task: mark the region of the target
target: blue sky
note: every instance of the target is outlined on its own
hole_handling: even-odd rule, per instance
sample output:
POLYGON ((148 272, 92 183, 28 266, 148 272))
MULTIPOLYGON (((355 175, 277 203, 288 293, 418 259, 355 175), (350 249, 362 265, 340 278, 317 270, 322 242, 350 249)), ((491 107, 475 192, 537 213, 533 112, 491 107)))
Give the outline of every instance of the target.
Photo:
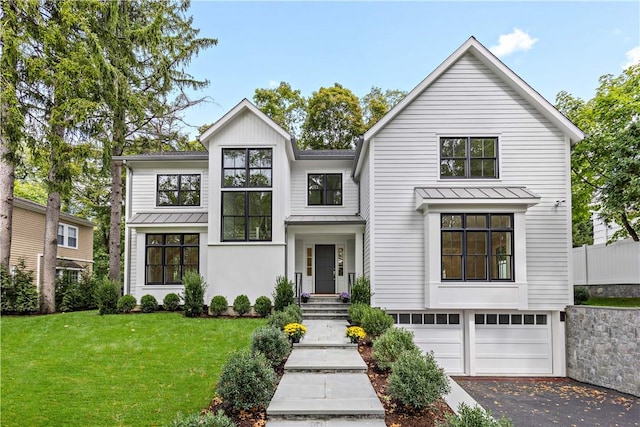
POLYGON ((197 126, 215 121, 244 98, 252 99, 255 88, 272 87, 285 80, 307 97, 321 87, 340 83, 361 98, 373 86, 410 91, 469 37, 473 36, 499 56, 502 61, 553 104, 557 93, 563 90, 587 100, 593 96, 600 76, 606 74, 619 75, 626 64, 640 61, 640 0, 621 2, 514 2, 430 2, 225 2, 192 0, 190 12, 201 36, 218 38, 218 45, 200 54, 187 69, 195 77, 209 79, 210 86, 198 94, 211 98, 212 102, 192 108, 184 117, 188 123, 197 126))

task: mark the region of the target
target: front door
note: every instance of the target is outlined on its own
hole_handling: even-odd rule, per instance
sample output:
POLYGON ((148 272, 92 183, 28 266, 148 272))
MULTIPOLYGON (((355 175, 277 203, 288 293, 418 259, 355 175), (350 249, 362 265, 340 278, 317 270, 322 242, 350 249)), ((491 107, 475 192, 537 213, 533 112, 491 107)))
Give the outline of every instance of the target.
POLYGON ((330 294, 335 293, 335 245, 315 245, 315 293, 326 293, 330 294))

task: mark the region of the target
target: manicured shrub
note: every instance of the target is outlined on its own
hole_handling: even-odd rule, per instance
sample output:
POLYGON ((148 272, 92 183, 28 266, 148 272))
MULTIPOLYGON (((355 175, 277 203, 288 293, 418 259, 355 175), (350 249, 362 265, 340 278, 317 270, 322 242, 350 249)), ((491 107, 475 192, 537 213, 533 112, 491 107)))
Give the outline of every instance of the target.
POLYGON ((272 308, 272 304, 270 299, 266 296, 261 296, 256 299, 254 305, 254 309, 257 314, 262 317, 266 317, 271 314, 272 308))
POLYGON ((280 365, 285 357, 289 354, 291 347, 288 339, 286 335, 283 331, 272 326, 263 326, 254 330, 252 337, 251 350, 252 354, 262 353, 271 364, 273 367, 280 365))
POLYGON ((180 296, 174 293, 169 293, 164 297, 163 302, 163 309, 167 311, 176 311, 179 309, 180 305, 180 296))
POLYGON ((210 311, 213 316, 219 316, 223 313, 228 309, 228 301, 224 296, 220 295, 215 295, 212 299, 209 307, 210 311))
POLYGON ((590 295, 588 289, 584 287, 578 286, 579 287, 574 287, 574 304, 577 305, 581 305, 585 303, 590 297, 590 295))
POLYGON ((400 401, 403 405, 416 409, 421 409, 427 407, 442 396, 450 391, 448 378, 443 369, 435 362, 432 352, 424 354, 417 350, 410 350, 402 353, 392 367, 391 373, 388 378, 389 386, 389 393, 391 397, 400 401))
POLYGON ((362 320, 366 312, 371 309, 369 305, 362 303, 352 303, 348 309, 348 313, 351 324, 356 325, 362 325, 362 320))
POLYGON ((403 352, 409 350, 419 350, 413 340, 413 332, 400 328, 391 327, 385 331, 382 335, 373 341, 373 358, 378 369, 383 370, 390 370, 392 365, 403 352))
POLYGON ((99 315, 112 314, 117 313, 118 292, 119 284, 112 281, 105 276, 96 288, 95 298, 99 311, 99 315))
POLYGON ((121 313, 129 313, 137 306, 137 301, 135 297, 131 295, 124 295, 118 299, 117 304, 117 311, 121 313))
POLYGON ((367 334, 374 339, 382 334, 394 324, 393 318, 385 313, 385 311, 379 308, 371 308, 365 312, 364 316, 363 316, 361 325, 367 334))
POLYGON ((158 308, 158 304, 157 300, 153 295, 147 294, 143 296, 142 295, 140 302, 141 307, 141 311, 144 313, 151 313, 155 312, 158 308))
POLYGON ((355 281, 351 289, 351 303, 356 304, 360 303, 363 304, 370 305, 371 292, 370 285, 370 281, 368 277, 364 276, 359 276, 355 281))
POLYGON ((300 307, 299 306, 295 304, 290 304, 292 305, 287 306, 284 311, 288 314, 292 320, 294 321, 289 323, 302 323, 303 319, 302 311, 300 307))
POLYGON ((221 373, 216 390, 217 394, 222 398, 224 402, 236 410, 264 407, 268 404, 275 390, 276 384, 276 376, 275 372, 263 354, 259 353, 253 354, 245 349, 231 354, 221 373))
POLYGON ((16 268, 15 274, 13 277, 3 269, 0 272, 0 307, 2 312, 23 313, 22 314, 36 312, 39 307, 38 293, 33 278, 33 271, 26 269, 24 259, 20 259, 16 268))
POLYGON ((283 311, 276 311, 271 314, 268 318, 268 325, 273 327, 279 330, 284 330, 284 325, 291 323, 300 323, 301 321, 297 314, 294 310, 287 310, 283 311))
POLYGON ((249 299, 247 295, 242 294, 238 296, 234 299, 233 306, 234 311, 240 316, 242 316, 247 313, 251 310, 251 304, 249 299))
POLYGON ((274 291, 272 295, 274 300, 274 311, 280 311, 284 310, 288 306, 294 304, 294 284, 285 277, 283 276, 278 276, 276 279, 276 285, 274 291))
POLYGON ((453 414, 448 416, 444 425, 444 427, 513 427, 513 423, 509 419, 502 417, 499 419, 494 419, 489 410, 485 411, 480 407, 476 405, 472 408, 464 403, 460 403, 458 407, 458 414, 453 414))
POLYGON ((220 410, 215 414, 209 412, 203 415, 199 413, 185 415, 185 414, 178 413, 172 422, 165 427, 238 427, 235 423, 220 410))
POLYGON ((204 297, 207 285, 201 275, 194 271, 188 271, 183 275, 184 293, 183 299, 184 301, 184 315, 187 317, 198 317, 204 312, 204 297))

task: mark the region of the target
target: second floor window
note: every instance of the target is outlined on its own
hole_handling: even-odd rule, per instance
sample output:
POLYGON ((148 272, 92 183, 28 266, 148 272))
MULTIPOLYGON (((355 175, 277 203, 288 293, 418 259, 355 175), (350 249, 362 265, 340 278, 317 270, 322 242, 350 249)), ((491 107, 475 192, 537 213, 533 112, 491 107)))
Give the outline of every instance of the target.
POLYGON ((331 205, 342 205, 342 174, 308 174, 308 206, 331 205))
POLYGON ((200 174, 172 174, 170 175, 157 175, 157 206, 200 206, 200 174))
POLYGON ((497 138, 493 137, 444 137, 440 139, 440 178, 498 178, 498 171, 497 138))
POLYGON ((66 247, 71 248, 78 249, 78 229, 77 227, 61 223, 59 223, 58 228, 58 237, 57 235, 58 246, 66 247))
POLYGON ((255 188, 272 186, 272 149, 267 149, 240 148, 240 149, 222 149, 223 161, 222 167, 223 173, 223 187, 251 187, 255 188))

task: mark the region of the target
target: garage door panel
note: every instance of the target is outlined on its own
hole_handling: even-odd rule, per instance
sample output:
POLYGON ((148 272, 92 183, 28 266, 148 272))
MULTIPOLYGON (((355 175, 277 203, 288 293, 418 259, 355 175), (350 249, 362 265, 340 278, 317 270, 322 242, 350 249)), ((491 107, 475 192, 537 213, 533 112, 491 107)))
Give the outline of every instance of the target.
POLYGON ((435 360, 448 374, 460 374, 464 372, 463 354, 464 356, 462 333, 462 329, 461 325, 449 325, 444 327, 419 325, 400 325, 404 328, 410 330, 414 333, 414 341, 418 347, 424 352, 433 351, 435 360))

